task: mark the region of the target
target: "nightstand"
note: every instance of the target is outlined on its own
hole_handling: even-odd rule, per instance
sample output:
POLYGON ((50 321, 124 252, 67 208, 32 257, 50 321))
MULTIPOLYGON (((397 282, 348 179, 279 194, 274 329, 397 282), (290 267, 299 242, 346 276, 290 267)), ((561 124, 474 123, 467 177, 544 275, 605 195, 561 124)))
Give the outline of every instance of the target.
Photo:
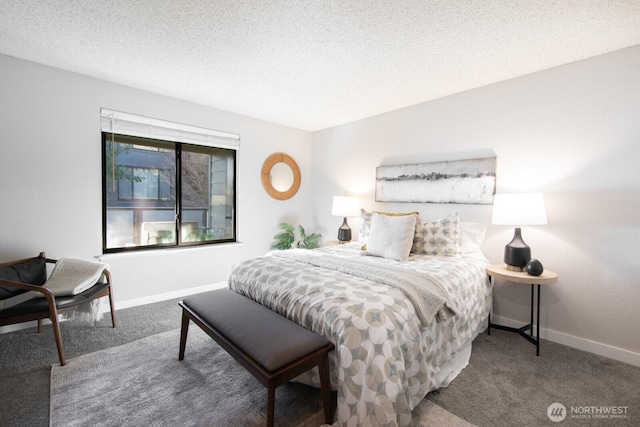
POLYGON ((323 246, 330 246, 342 244, 339 240, 328 240, 323 242, 323 246))
POLYGON ((498 264, 487 267, 486 272, 495 285, 495 279, 500 279, 511 283, 524 284, 529 284, 531 288, 530 319, 530 323, 520 328, 514 328, 491 323, 491 315, 489 318, 488 335, 490 335, 492 327, 498 329, 518 333, 536 346, 536 356, 539 356, 540 342, 539 328, 540 306, 540 293, 541 285, 549 285, 557 282, 558 274, 552 271, 546 270, 539 276, 532 276, 525 272, 516 272, 508 270, 504 264, 498 264), (537 311, 535 319, 535 327, 536 331, 535 338, 533 333, 534 325, 534 289, 537 285, 537 311))

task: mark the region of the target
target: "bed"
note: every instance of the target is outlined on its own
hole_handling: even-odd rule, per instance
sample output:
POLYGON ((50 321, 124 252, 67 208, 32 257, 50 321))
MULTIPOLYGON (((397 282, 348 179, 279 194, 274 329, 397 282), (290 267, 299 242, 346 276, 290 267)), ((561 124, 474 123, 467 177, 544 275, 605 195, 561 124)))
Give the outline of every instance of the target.
MULTIPOLYGON (((457 215, 434 220, 422 220, 415 215, 391 216, 374 213, 367 219, 363 213, 360 230, 360 240, 367 240, 366 247, 360 242, 322 247, 314 250, 295 249, 270 253, 265 256, 243 261, 232 269, 229 278, 229 287, 330 340, 337 349, 330 354, 332 388, 337 391, 336 425, 412 425, 411 411, 431 391, 449 384, 468 363, 473 338, 485 327, 491 304, 491 286, 484 270, 489 263, 479 249, 485 226, 478 224, 459 224, 457 215), (406 256, 387 252, 401 239, 406 256)), ((318 372, 311 370, 296 380, 319 388, 318 372)))

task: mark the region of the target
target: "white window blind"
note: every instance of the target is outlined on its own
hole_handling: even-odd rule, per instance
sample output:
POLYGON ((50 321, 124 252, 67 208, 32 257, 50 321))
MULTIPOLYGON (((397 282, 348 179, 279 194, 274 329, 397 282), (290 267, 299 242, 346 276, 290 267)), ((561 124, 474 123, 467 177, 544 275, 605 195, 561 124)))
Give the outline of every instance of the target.
POLYGON ((231 133, 157 119, 101 108, 101 128, 103 132, 171 141, 228 149, 239 150, 240 135, 231 133))

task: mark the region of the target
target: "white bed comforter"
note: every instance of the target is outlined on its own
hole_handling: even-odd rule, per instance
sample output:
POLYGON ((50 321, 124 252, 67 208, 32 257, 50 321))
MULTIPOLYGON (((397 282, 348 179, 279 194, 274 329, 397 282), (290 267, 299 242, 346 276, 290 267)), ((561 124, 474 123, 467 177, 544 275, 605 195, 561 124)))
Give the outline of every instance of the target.
MULTIPOLYGON (((275 256, 265 256, 245 261, 234 267, 229 278, 229 287, 330 340, 337 347, 331 354, 331 384, 338 394, 336 425, 407 426, 412 424, 411 410, 431 391, 438 387, 435 378, 441 364, 452 358, 488 315, 491 290, 485 273, 486 261, 473 257, 468 258, 412 256, 405 262, 360 255, 358 244, 323 247, 317 251, 341 257, 356 257, 378 265, 386 265, 421 272, 441 285, 448 295, 450 304, 457 314, 445 320, 432 322, 426 327, 422 325, 411 302, 399 289, 349 274, 275 256)), ((319 388, 319 378, 315 369, 296 379, 319 388)))

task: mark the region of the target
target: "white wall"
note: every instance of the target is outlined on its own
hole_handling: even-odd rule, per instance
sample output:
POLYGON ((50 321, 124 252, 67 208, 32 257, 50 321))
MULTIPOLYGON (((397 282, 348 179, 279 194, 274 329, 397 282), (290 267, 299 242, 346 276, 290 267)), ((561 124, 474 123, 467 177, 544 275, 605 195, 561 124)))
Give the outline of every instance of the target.
MULTIPOLYGON (((326 233, 337 233, 341 220, 330 216, 331 196, 336 195, 359 194, 363 207, 402 211, 419 210, 423 217, 436 217, 459 211, 463 221, 491 222, 491 207, 475 205, 383 204, 373 201, 376 166, 481 156, 495 152, 498 160, 497 180, 498 192, 542 191, 545 195, 549 225, 525 228, 523 234, 533 253, 549 269, 559 273, 559 283, 543 289, 541 325, 547 338, 640 365, 640 311, 636 308, 640 297, 640 97, 640 46, 620 51, 314 133, 312 145, 312 183, 318 228, 326 233)), ((528 322, 530 287, 499 282, 495 289, 494 312, 502 323, 528 322)), ((489 225, 483 249, 492 263, 501 263, 504 246, 513 235, 513 228, 489 225)), ((357 218, 349 221, 356 230, 357 218)))
POLYGON ((182 250, 148 251, 143 254, 106 256, 104 260, 110 263, 113 275, 115 300, 120 302, 217 283, 225 280, 231 265, 242 259, 265 254, 281 220, 310 223, 310 133, 154 94, 9 57, 0 55, 0 181, 2 200, 0 210, 0 261, 32 256, 43 250, 51 258, 72 257, 89 259, 101 254, 101 158, 100 107, 241 134, 237 188, 238 198, 238 244, 182 250), (302 182, 299 193, 289 201, 278 201, 269 197, 262 188, 260 174, 263 161, 271 154, 278 151, 286 152, 296 160, 301 170, 302 182))
MULTIPOLYGON (((550 225, 523 229, 524 237, 544 266, 561 274, 559 283, 543 289, 542 316, 543 337, 640 365, 639 311, 633 306, 640 300, 640 124, 637 114, 640 103, 640 46, 311 134, 0 55, 0 181, 2 200, 0 211, 0 261, 34 255, 43 249, 51 257, 91 258, 101 254, 101 189, 99 111, 101 107, 238 133, 242 136, 239 164, 239 238, 243 244, 106 257, 113 270, 116 301, 123 302, 224 281, 231 265, 241 259, 260 255, 266 251, 281 219, 300 223, 332 240, 342 219, 330 216, 332 195, 359 194, 363 207, 420 211, 424 217, 437 217, 457 210, 464 221, 490 222, 491 206, 379 204, 374 201, 375 168, 381 165, 464 158, 496 153, 498 160, 498 191, 544 191, 550 225), (269 154, 281 150, 295 157, 302 171, 300 194, 287 202, 269 198, 260 185, 260 166, 269 154)), ((496 287, 494 310, 500 322, 527 322, 529 288, 499 282, 496 287)), ((500 263, 503 249, 514 230, 490 225, 483 249, 492 262, 500 263)), ((351 219, 352 228, 357 229, 357 220, 351 219)))

